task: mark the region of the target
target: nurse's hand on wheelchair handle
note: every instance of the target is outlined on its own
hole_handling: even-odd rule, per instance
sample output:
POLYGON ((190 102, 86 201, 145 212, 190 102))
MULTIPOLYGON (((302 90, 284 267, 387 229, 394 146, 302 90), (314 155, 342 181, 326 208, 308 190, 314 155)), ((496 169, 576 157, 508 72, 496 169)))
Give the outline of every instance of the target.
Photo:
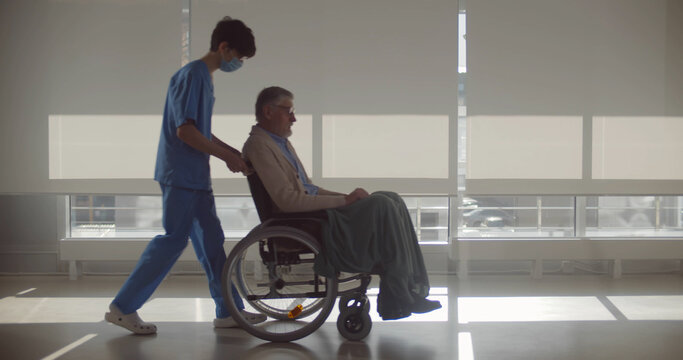
POLYGON ((252 167, 247 166, 247 169, 242 171, 242 174, 245 176, 253 175, 251 174, 255 173, 255 171, 252 167))
POLYGON ((249 168, 242 158, 238 155, 233 153, 229 153, 224 160, 229 170, 235 173, 238 172, 244 172, 249 170, 249 168))

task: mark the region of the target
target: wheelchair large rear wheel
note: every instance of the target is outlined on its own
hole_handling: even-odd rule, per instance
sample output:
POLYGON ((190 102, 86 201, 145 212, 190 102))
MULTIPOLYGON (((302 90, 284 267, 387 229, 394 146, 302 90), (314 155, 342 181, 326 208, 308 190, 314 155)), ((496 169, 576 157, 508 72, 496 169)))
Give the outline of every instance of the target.
POLYGON ((253 335, 265 340, 277 342, 293 341, 309 335, 325 322, 335 303, 337 292, 337 278, 320 276, 314 272, 314 261, 321 251, 318 241, 308 234, 295 228, 282 226, 256 228, 236 245, 229 255, 223 270, 222 279, 222 293, 229 311, 240 326, 253 335), (245 303, 247 311, 256 311, 269 316, 265 323, 250 324, 238 310, 231 290, 231 285, 235 286, 245 303))

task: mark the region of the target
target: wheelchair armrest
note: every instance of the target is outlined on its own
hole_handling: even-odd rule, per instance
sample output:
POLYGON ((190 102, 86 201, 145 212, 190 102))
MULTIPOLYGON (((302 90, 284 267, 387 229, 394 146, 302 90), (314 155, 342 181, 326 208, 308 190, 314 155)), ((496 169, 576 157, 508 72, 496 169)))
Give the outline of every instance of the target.
POLYGON ((307 212, 285 213, 281 213, 275 214, 270 218, 263 223, 264 225, 268 224, 272 222, 277 222, 277 223, 289 221, 310 221, 319 223, 327 220, 327 214, 323 209, 318 211, 307 212))
POLYGON ((321 211, 294 213, 281 213, 275 215, 260 224, 262 227, 275 226, 279 225, 282 226, 287 226, 297 228, 310 234, 320 242, 321 229, 323 225, 327 220, 327 214, 323 209, 321 211))

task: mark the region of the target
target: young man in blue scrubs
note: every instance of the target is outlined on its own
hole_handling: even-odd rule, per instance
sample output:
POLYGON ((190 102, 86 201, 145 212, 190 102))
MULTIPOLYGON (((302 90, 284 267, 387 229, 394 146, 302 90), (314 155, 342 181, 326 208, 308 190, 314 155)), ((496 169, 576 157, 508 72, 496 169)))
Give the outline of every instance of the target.
MULTIPOLYGON (((159 182, 163 196, 163 223, 166 233, 152 239, 142 255, 137 265, 110 305, 110 311, 105 314, 105 320, 139 334, 152 334, 156 332, 156 325, 142 321, 136 312, 149 298, 185 248, 189 237, 196 253, 208 277, 210 293, 216 305, 215 327, 237 327, 236 322, 231 318, 221 295, 221 273, 226 257, 223 247, 224 235, 216 211, 210 178, 209 159, 211 154, 223 160, 232 172, 242 172, 248 169, 239 152, 223 142, 211 133, 212 110, 214 103, 212 74, 219 69, 224 72, 232 72, 239 69, 245 59, 252 57, 255 53, 254 37, 251 31, 243 22, 226 17, 217 24, 212 34, 210 51, 200 59, 190 62, 172 76, 168 89, 156 162, 155 179, 159 182)), ((251 314, 243 310, 246 318, 255 323, 265 321, 266 317, 261 314, 251 314)), ((232 290, 239 308, 245 309, 234 286, 232 290)))

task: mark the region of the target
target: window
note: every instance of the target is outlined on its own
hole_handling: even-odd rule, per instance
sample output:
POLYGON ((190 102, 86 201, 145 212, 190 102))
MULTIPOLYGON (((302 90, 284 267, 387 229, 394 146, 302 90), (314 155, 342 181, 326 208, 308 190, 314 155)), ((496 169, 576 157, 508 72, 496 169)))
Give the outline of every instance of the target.
MULTIPOLYGON (((465 196, 457 208, 457 238, 572 238, 577 236, 577 227, 581 222, 575 219, 579 209, 576 196, 465 196)), ((653 237, 683 237, 683 196, 595 196, 586 198, 585 212, 585 233, 587 237, 628 237, 632 238, 653 237)), ((80 196, 71 196, 70 237, 75 238, 150 238, 164 231, 161 222, 162 204, 160 196, 80 196)), ((451 213, 448 196, 404 196, 419 241, 423 244, 447 244, 449 237, 449 220, 451 213)), ((217 211, 227 239, 241 239, 260 222, 251 198, 247 196, 216 196, 217 211)))
POLYGON ((683 232, 683 196, 613 196, 609 197, 588 197, 586 210, 587 218, 586 234, 590 236, 621 237, 647 236, 666 237, 681 236, 683 232))
POLYGON ((458 237, 573 237, 575 220, 574 198, 569 196, 474 196, 463 198, 459 208, 458 237))
POLYGON ((448 197, 443 197, 435 196, 433 197, 403 197, 411 214, 411 218, 415 227, 419 242, 425 244, 448 244, 449 214, 448 197))
MULTIPOLYGON (((84 196, 80 195, 70 197, 70 238, 151 238, 163 232, 162 220, 162 200, 160 196, 104 196, 100 195, 84 196)), ((419 240, 424 243, 439 243, 444 244, 448 242, 448 222, 449 214, 447 197, 425 197, 405 196, 404 200, 408 208, 419 240)), ((250 196, 215 196, 216 210, 224 231, 225 237, 229 239, 240 239, 247 235, 260 221, 252 200, 250 196)))

